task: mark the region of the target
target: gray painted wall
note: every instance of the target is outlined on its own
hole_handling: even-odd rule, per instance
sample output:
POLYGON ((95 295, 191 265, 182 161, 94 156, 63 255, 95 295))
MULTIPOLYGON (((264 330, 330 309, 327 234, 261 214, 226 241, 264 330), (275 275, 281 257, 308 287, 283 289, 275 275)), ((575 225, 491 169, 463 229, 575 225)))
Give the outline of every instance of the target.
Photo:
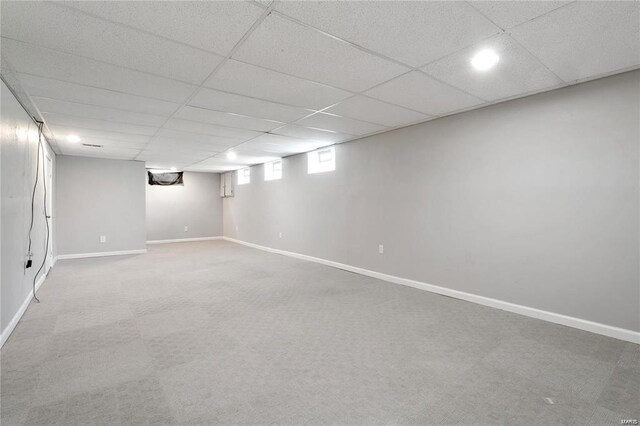
POLYGON ((222 200, 219 195, 220 175, 216 173, 183 172, 184 186, 153 186, 146 184, 146 219, 147 241, 159 240, 193 238, 217 236, 222 236, 222 200), (188 232, 184 231, 184 226, 188 226, 188 232))
POLYGON ((253 167, 251 184, 236 186, 235 198, 224 199, 224 235, 266 246, 314 256, 401 277, 636 331, 640 330, 639 293, 639 108, 640 72, 636 71, 428 122, 337 146, 337 171, 307 176, 305 154, 285 158, 283 180, 263 182, 263 166, 253 167), (385 254, 378 254, 378 244, 384 244, 385 254))
MULTIPOLYGON (((32 239, 33 267, 25 271, 24 267, 27 253, 27 239, 31 214, 31 195, 35 177, 38 134, 36 126, 3 82, 1 86, 0 111, 0 160, 1 204, 0 237, 1 241, 0 326, 3 332, 21 306, 30 295, 33 277, 42 262, 45 252, 46 229, 44 220, 42 174, 35 198, 35 212, 32 239)), ((55 168, 56 158, 45 140, 44 146, 55 168)))
POLYGON ((57 215, 58 255, 135 250, 145 249, 145 166, 143 162, 68 156, 58 156, 56 189, 57 215), (106 243, 100 243, 100 235, 106 236, 106 243))

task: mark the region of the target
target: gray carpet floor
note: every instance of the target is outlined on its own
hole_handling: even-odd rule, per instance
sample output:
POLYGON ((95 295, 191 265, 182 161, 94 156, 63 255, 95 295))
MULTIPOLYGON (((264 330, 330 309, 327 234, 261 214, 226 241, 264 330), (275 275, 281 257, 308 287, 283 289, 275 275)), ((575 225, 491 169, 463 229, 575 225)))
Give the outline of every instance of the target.
POLYGON ((184 424, 600 424, 620 425, 621 419, 640 418, 640 348, 633 344, 385 282, 325 266, 272 254, 223 241, 148 246, 148 254, 59 261, 39 293, 41 304, 32 304, 1 352, 1 425, 184 424))

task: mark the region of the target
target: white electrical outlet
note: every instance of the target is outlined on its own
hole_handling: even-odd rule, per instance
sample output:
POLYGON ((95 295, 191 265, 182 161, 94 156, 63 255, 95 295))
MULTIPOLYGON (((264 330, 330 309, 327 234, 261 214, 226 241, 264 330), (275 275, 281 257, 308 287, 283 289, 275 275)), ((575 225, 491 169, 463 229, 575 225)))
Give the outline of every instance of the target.
POLYGON ((279 233, 279 238, 282 238, 282 232, 279 233))
POLYGON ((100 237, 100 243, 105 243, 106 241, 106 237, 107 236, 103 235, 101 236, 100 237))
POLYGON ((384 247, 381 243, 378 248, 379 254, 383 254, 384 252, 384 247))
POLYGON ((184 232, 188 232, 188 226, 184 226, 184 232))

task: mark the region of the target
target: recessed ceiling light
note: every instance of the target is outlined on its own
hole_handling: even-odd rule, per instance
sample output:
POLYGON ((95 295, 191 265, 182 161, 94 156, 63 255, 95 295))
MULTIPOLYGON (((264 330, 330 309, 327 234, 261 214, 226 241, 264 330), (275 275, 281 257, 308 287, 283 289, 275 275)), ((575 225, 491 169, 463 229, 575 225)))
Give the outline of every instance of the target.
POLYGON ((498 63, 500 58, 496 53, 490 50, 486 49, 477 53, 471 60, 471 64, 476 70, 483 71, 490 69, 498 63))
POLYGON ((175 167, 171 167, 171 171, 175 171, 178 169, 175 167))
POLYGON ((227 159, 231 160, 235 160, 237 158, 237 154, 235 152, 231 151, 226 154, 227 159))
POLYGON ((80 142, 81 138, 79 136, 75 135, 70 135, 66 137, 69 142, 73 142, 75 143, 80 142))

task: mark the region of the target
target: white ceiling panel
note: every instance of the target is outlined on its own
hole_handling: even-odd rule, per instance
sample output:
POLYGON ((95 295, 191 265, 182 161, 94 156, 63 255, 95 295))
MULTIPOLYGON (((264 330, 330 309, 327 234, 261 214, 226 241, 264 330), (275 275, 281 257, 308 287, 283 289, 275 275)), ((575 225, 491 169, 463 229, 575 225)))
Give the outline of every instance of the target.
POLYGON ((62 148, 62 153, 65 155, 81 156, 90 157, 116 159, 133 160, 140 150, 135 149, 119 148, 110 148, 104 147, 100 148, 92 147, 87 147, 80 145, 75 146, 66 146, 62 148))
POLYGON ((216 156, 188 166, 184 168, 184 170, 191 171, 200 171, 207 172, 216 171, 214 172, 232 171, 240 168, 246 166, 236 161, 228 161, 225 157, 221 156, 216 156))
POLYGON ((222 60, 221 56, 210 53, 188 46, 137 31, 93 17, 51 2, 2 2, 2 36, 68 53, 191 83, 200 84, 222 60), (37 22, 39 30, 33 32, 33 25, 24 25, 25 22, 37 22), (167 51, 171 53, 172 61, 166 61, 167 51))
MULTIPOLYGON (((157 159, 155 160, 148 160, 144 161, 146 169, 159 169, 166 170, 175 169, 179 171, 185 170, 185 169, 192 161, 184 160, 180 161, 163 159, 157 159)), ((137 161, 142 161, 141 159, 137 161)))
POLYGON ((360 91, 407 71, 406 68, 358 49, 349 44, 271 13, 240 47, 233 57, 237 59, 310 80, 353 91, 360 91))
POLYGON ((297 121, 296 124, 303 126, 330 130, 356 136, 382 131, 387 128, 379 125, 325 113, 317 113, 315 114, 297 121))
MULTIPOLYGON (((239 154, 233 161, 234 163, 238 163, 245 167, 263 163, 273 161, 281 157, 278 156, 268 155, 269 154, 262 155, 259 151, 254 153, 247 153, 243 155, 239 154)), ((263 176, 259 175, 254 175, 253 179, 263 179, 263 176)))
POLYGON ((313 150, 326 144, 304 139, 295 138, 287 136, 270 134, 264 134, 254 139, 244 143, 243 145, 254 146, 258 146, 266 152, 276 155, 283 156, 313 150))
POLYGON ((435 62, 422 69, 428 74, 448 83, 453 86, 461 88, 467 92, 488 101, 493 101, 522 94, 540 91, 548 88, 557 87, 564 82, 551 72, 536 58, 506 35, 500 35, 474 46, 435 62), (485 72, 480 72, 473 68, 470 62, 474 54, 485 49, 493 50, 501 58, 494 68, 485 72))
POLYGON ((237 145, 240 141, 235 138, 226 137, 180 131, 163 128, 158 131, 158 132, 154 138, 153 144, 163 140, 168 144, 172 141, 177 144, 186 143, 199 143, 211 145, 229 147, 227 146, 237 145))
POLYGON ((116 122, 134 124, 146 126, 159 127, 166 121, 166 117, 128 111, 124 111, 119 109, 107 108, 90 105, 47 98, 33 97, 33 101, 37 104, 41 113, 54 113, 116 122))
POLYGON ((230 112, 253 117, 285 122, 290 122, 310 114, 310 111, 300 108, 275 103, 234 94, 203 88, 196 95, 189 103, 189 105, 208 109, 218 111, 230 112))
POLYGON ((492 21, 503 29, 508 29, 528 21, 572 2, 569 1, 485 1, 470 1, 469 4, 489 18, 492 21))
POLYGON ((199 1, 161 2, 139 1, 119 2, 115 8, 112 1, 84 1, 80 2, 64 2, 65 5, 82 10, 93 15, 139 29, 215 53, 226 56, 262 13, 262 9, 248 2, 230 1, 199 1))
POLYGON ((482 104, 482 100, 440 82, 418 71, 413 71, 400 77, 366 92, 368 96, 409 108, 431 115, 440 115, 482 104))
POLYGON ((335 143, 344 141, 353 138, 353 136, 341 133, 320 129, 314 129, 293 124, 288 125, 274 131, 273 133, 316 142, 322 145, 329 145, 335 143))
POLYGON ((140 151, 146 147, 147 142, 135 142, 107 139, 88 137, 90 138, 82 138, 80 142, 70 142, 63 139, 58 142, 58 146, 63 150, 70 149, 81 146, 84 144, 95 145, 99 145, 105 148, 112 149, 127 149, 136 151, 140 151))
POLYGON ((120 67, 19 42, 2 38, 2 55, 18 73, 22 73, 50 78, 82 85, 105 89, 178 103, 184 102, 195 90, 195 86, 180 82, 120 67))
POLYGON ((213 138, 205 142, 201 141, 197 141, 190 138, 186 139, 180 139, 156 137, 147 145, 146 149, 151 150, 156 150, 169 151, 178 149, 183 150, 190 150, 215 153, 223 151, 238 143, 237 141, 233 141, 222 139, 213 138))
POLYGON ((313 109, 322 109, 350 96, 349 92, 322 84, 306 80, 249 64, 229 59, 204 85, 208 87, 295 106, 313 109))
POLYGON ((182 163, 166 161, 145 161, 145 165, 146 169, 158 169, 167 170, 174 168, 179 171, 186 170, 185 168, 189 163, 186 162, 182 163))
POLYGON ((123 133, 127 133, 135 135, 144 135, 151 136, 157 131, 156 127, 143 126, 96 119, 73 116, 54 113, 44 113, 44 117, 48 124, 55 126, 63 126, 78 129, 90 129, 104 131, 123 133))
POLYGON ((245 164, 251 164, 262 163, 275 160, 282 157, 280 154, 271 152, 263 146, 256 144, 248 144, 243 144, 233 150, 238 157, 233 161, 245 164))
POLYGON ((213 124, 265 132, 272 130, 285 124, 277 121, 262 119, 231 113, 215 111, 198 107, 185 106, 178 111, 173 117, 213 124))
POLYGON ((163 116, 167 117, 179 108, 179 104, 116 92, 111 90, 95 88, 26 74, 19 74, 18 77, 24 90, 32 96, 48 98, 123 110, 163 116))
POLYGON ((82 141, 89 141, 91 144, 91 140, 111 140, 124 143, 131 143, 133 147, 148 143, 150 139, 150 135, 141 135, 125 133, 120 133, 112 131, 108 131, 88 129, 83 129, 75 127, 49 125, 49 128, 59 142, 66 139, 69 135, 75 135, 81 138, 82 141))
POLYGON ((637 66, 640 62, 640 1, 614 1, 592 2, 580 1, 561 8, 510 30, 513 37, 537 57, 564 81, 570 82, 637 66))
POLYGON ((248 140, 261 134, 260 132, 223 126, 180 119, 172 118, 165 124, 164 128, 186 132, 197 133, 214 136, 236 139, 240 141, 248 140))
POLYGON ((143 161, 166 161, 170 163, 173 162, 183 164, 188 164, 200 161, 213 155, 212 153, 204 151, 184 150, 179 149, 169 150, 155 150, 144 150, 137 155, 137 159, 143 161))
POLYGON ((374 99, 358 95, 343 101, 332 107, 326 110, 326 112, 379 124, 384 126, 393 127, 426 120, 431 116, 390 104, 374 99))
POLYGON ((500 29, 467 3, 460 1, 349 1, 337 2, 315 1, 285 1, 276 4, 275 9, 288 15, 338 37, 413 66, 420 66, 449 54, 492 35, 497 34, 500 29))

